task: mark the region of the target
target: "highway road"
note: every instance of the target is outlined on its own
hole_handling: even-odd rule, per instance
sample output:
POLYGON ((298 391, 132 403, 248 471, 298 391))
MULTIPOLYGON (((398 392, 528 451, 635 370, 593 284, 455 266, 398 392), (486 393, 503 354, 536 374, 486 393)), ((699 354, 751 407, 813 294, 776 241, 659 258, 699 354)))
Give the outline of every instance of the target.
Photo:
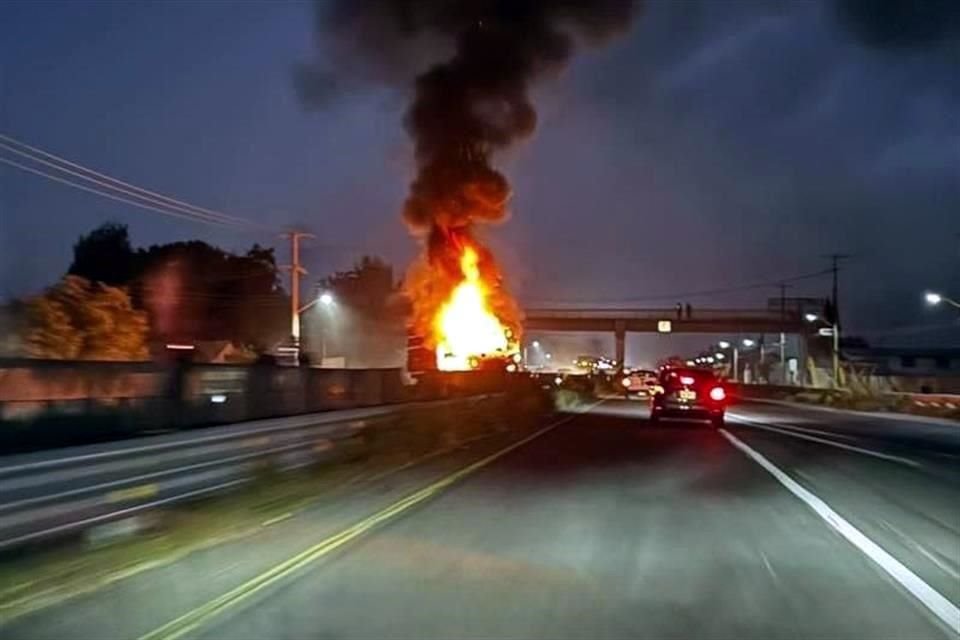
POLYGON ((957 638, 960 624, 960 424, 934 420, 880 417, 759 403, 732 407, 726 429, 679 422, 650 425, 642 403, 610 400, 582 414, 556 418, 528 441, 489 440, 360 487, 335 504, 320 505, 250 537, 220 545, 16 619, 0 629, 2 638, 231 638, 697 638, 957 638))

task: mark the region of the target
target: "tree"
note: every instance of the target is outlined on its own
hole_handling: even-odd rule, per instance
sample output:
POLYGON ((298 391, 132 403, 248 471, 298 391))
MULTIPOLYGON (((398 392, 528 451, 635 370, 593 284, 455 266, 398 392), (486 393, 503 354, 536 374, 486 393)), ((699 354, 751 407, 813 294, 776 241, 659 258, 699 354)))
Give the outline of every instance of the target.
POLYGON ((111 286, 128 285, 133 275, 134 254, 131 247, 127 226, 108 222, 95 229, 87 235, 80 237, 74 246, 74 257, 67 274, 79 276, 93 282, 101 282, 111 286))
POLYGON ((338 301, 356 312, 371 316, 380 315, 386 308, 392 295, 397 289, 393 279, 393 268, 383 260, 374 256, 363 256, 351 270, 335 273, 320 281, 321 288, 331 292, 338 301))
POLYGON ((335 273, 319 282, 320 291, 330 291, 336 303, 329 309, 319 304, 304 314, 302 328, 307 348, 322 356, 344 356, 351 367, 394 367, 402 364, 406 341, 404 308, 397 293, 398 289, 393 277, 393 268, 379 257, 364 256, 352 269, 335 273))
POLYGON ((155 335, 168 339, 187 341, 210 340, 227 340, 239 345, 250 345, 262 350, 284 339, 289 333, 289 299, 279 283, 279 273, 272 250, 255 245, 244 255, 233 254, 199 241, 190 241, 153 246, 138 251, 135 258, 136 278, 131 287, 135 301, 148 311, 155 335))
MULTIPOLYGON (((200 241, 177 242, 132 250, 127 227, 108 222, 80 238, 74 247, 74 258, 68 274, 113 286, 121 286, 127 289, 134 308, 147 311, 152 336, 158 340, 194 342, 226 340, 238 345, 263 350, 284 339, 289 334, 289 299, 281 286, 273 249, 254 244, 245 254, 231 253, 200 241)), ((53 322, 53 310, 48 310, 47 317, 53 322)))
POLYGON ((144 360, 148 357, 147 343, 148 325, 145 313, 134 308, 127 292, 123 289, 89 281, 78 276, 69 275, 43 295, 29 301, 25 341, 27 353, 35 357, 59 359, 102 360, 144 360))

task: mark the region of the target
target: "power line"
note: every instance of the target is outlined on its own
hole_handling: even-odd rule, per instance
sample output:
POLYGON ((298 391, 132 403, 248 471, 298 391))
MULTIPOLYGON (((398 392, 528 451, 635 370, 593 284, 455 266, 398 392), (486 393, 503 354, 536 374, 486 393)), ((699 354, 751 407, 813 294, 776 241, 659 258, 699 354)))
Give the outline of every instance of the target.
POLYGON ((53 160, 57 162, 80 170, 107 181, 160 200, 193 210, 199 213, 222 219, 228 222, 237 222, 245 224, 255 224, 241 218, 188 203, 138 186, 118 179, 80 164, 30 145, 6 135, 0 133, 0 145, 15 153, 35 160, 64 171, 67 171, 51 163, 35 158, 24 152, 11 147, 10 144, 14 144, 26 149, 33 153, 53 160))
MULTIPOLYGON (((91 187, 86 186, 26 165, 17 162, 9 159, 0 157, 0 163, 6 164, 39 176, 88 192, 110 199, 129 204, 137 207, 188 220, 195 222, 202 221, 196 217, 170 210, 157 207, 123 197, 113 194, 107 193, 91 187)), ((216 224, 209 221, 205 221, 209 224, 216 224)))
POLYGON ((22 142, 0 133, 0 148, 63 173, 70 174, 95 185, 145 201, 148 205, 77 183, 34 167, 29 167, 6 158, 0 158, 3 163, 55 181, 99 195, 154 211, 203 223, 272 230, 272 228, 252 221, 195 205, 123 181, 22 142), (19 145, 23 149, 19 149, 12 145, 19 145), (77 171, 66 167, 75 167, 77 171), (52 162, 42 158, 50 158, 52 162))
POLYGON ((918 323, 909 325, 903 325, 888 329, 868 329, 855 331, 857 335, 875 336, 879 337, 899 335, 907 335, 935 331, 956 330, 960 330, 960 322, 954 321, 954 322, 931 324, 918 323))
MULTIPOLYGON (((223 219, 196 212, 188 208, 169 204, 160 199, 141 195, 134 190, 115 186, 105 181, 92 178, 81 173, 32 156, 7 146, 0 142, 0 149, 5 149, 37 163, 45 165, 64 173, 76 176, 90 183, 151 203, 164 209, 180 212, 191 219, 196 218, 200 221, 210 223, 226 225, 235 225, 240 224, 225 218, 223 219)), ((51 175, 38 169, 40 175, 51 178, 51 175)), ((6 163, 23 168, 22 166, 6 159, 6 163)), ((95 192, 104 195, 98 188, 95 192)), ((245 223, 245 227, 253 223, 245 223)))
POLYGON ((207 293, 196 290, 169 291, 162 288, 148 288, 144 287, 137 290, 142 293, 155 295, 166 298, 218 301, 245 300, 256 300, 271 301, 277 299, 285 299, 289 296, 284 291, 278 290, 272 293, 258 293, 252 294, 236 293, 214 292, 207 293))
POLYGON ((780 286, 788 283, 821 277, 830 273, 832 269, 824 269, 819 271, 798 275, 793 277, 715 289, 686 292, 672 293, 661 295, 634 297, 626 297, 602 299, 582 299, 553 302, 586 303, 602 304, 624 302, 638 302, 659 301, 703 297, 766 288, 773 286, 780 286))

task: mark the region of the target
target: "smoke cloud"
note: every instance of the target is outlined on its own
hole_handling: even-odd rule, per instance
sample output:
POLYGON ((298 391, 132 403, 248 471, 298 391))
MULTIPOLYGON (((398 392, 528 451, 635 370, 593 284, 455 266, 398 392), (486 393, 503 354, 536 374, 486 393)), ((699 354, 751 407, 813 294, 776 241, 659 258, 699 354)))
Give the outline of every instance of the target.
POLYGON ((315 3, 317 42, 337 71, 321 65, 301 65, 295 72, 295 84, 306 106, 322 107, 338 87, 371 80, 413 90, 403 123, 414 141, 416 172, 403 208, 403 218, 414 233, 425 238, 425 251, 406 273, 405 289, 412 302, 412 327, 430 343, 435 314, 461 280, 460 256, 467 245, 477 251, 479 275, 487 288, 487 302, 502 324, 519 336, 521 312, 507 290, 492 254, 474 237, 473 226, 504 221, 511 192, 507 178, 494 166, 494 154, 532 135, 538 121, 529 91, 536 81, 563 68, 578 46, 599 44, 628 26, 636 6, 628 0, 336 0, 315 3))
MULTIPOLYGON (((319 42, 330 41, 341 44, 339 51, 353 57, 352 70, 390 82, 413 82, 414 96, 405 116, 405 125, 414 140, 417 169, 402 215, 414 231, 433 234, 428 245, 435 246, 445 236, 436 229, 454 233, 465 232, 472 224, 503 221, 511 191, 507 179, 492 164, 493 154, 531 135, 538 119, 528 91, 536 80, 565 66, 577 46, 598 44, 629 26, 635 4, 625 0, 338 0, 317 3, 314 9, 319 42)), ((308 105, 320 105, 335 84, 331 75, 316 68, 302 67, 297 72, 297 87, 308 105)))

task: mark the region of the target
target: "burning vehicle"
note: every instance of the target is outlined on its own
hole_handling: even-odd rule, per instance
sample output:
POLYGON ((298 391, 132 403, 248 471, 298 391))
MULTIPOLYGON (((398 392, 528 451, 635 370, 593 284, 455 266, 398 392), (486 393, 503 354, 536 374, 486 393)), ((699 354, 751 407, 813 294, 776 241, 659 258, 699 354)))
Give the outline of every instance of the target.
POLYGON ((520 315, 517 305, 505 290, 488 253, 462 235, 447 247, 452 255, 432 260, 427 256, 412 268, 407 287, 413 306, 413 320, 409 328, 408 369, 413 372, 433 370, 456 371, 483 369, 500 369, 515 370, 520 360, 520 315))

